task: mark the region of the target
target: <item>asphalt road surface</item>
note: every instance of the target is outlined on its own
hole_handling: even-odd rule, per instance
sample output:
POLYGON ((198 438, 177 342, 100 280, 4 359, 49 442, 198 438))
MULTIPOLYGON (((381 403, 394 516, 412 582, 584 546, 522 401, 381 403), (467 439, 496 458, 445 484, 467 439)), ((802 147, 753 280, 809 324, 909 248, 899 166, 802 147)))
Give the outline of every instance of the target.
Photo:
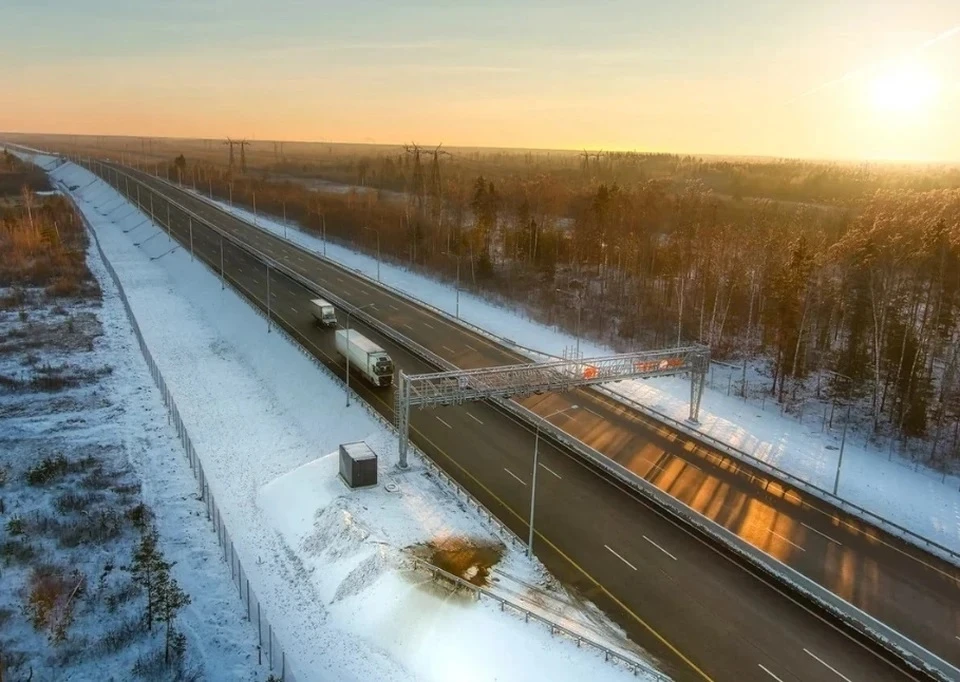
MULTIPOLYGON (((801 603, 754 576, 719 550, 663 516, 643 500, 585 465, 574 455, 541 439, 537 493, 536 552, 553 573, 602 607, 676 680, 887 680, 912 678, 840 632, 801 603)), ((553 423, 718 523, 955 664, 960 662, 958 569, 700 444, 588 388, 562 394, 535 396, 521 402, 542 416, 577 403, 581 409, 555 417, 553 423)), ((526 537, 534 437, 529 428, 487 403, 411 412, 411 440, 521 536, 526 537)), ((158 191, 354 305, 374 304, 365 311, 464 369, 527 361, 477 334, 231 216, 204 201, 157 180, 128 170, 158 191)), ((334 349, 333 332, 316 327, 307 304, 314 295, 286 277, 273 273, 270 282, 271 308, 277 321, 328 367, 343 375, 343 362, 334 349)), ((227 281, 254 303, 265 308, 267 272, 254 258, 225 242, 222 261, 227 281)), ((376 333, 356 323, 355 327, 382 345, 407 374, 436 370, 376 333)), ((220 237, 194 224, 193 250, 215 270, 220 268, 220 237)), ((355 374, 350 385, 386 418, 393 420, 393 389, 372 389, 355 374)), ((170 234, 189 248, 188 221, 173 208, 170 234)), ((159 238, 142 246, 152 256, 170 247, 159 238)), ((153 199, 156 218, 166 222, 164 201, 153 199)), ((140 204, 149 212, 144 191, 140 204)))

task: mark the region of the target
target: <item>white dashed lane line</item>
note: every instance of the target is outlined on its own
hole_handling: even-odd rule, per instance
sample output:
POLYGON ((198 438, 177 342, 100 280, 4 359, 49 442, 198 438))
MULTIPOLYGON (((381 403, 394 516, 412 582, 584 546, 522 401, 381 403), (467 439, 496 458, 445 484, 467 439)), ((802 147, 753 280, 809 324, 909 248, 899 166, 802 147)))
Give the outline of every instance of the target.
POLYGON ((803 648, 804 652, 806 653, 843 680, 847 682, 852 682, 850 679, 841 673, 822 659, 807 649, 803 648))
POLYGON ((504 467, 504 469, 509 475, 515 479, 520 483, 525 486, 527 485, 525 481, 524 481, 511 471, 508 468, 504 467))
POLYGON ((762 664, 758 664, 759 668, 777 682, 783 682, 783 680, 777 676, 768 669, 762 664))
POLYGON ((676 557, 661 546, 643 534, 642 538, 655 547, 669 557, 675 561, 678 559, 676 557))
POLYGON ((562 480, 562 477, 554 471, 545 465, 539 462, 539 466, 557 478, 562 480))
POLYGON ((604 545, 606 549, 628 566, 635 571, 637 571, 636 567, 624 558, 624 557, 614 550, 608 545, 604 545))
POLYGON ((827 535, 813 528, 805 523, 801 522, 804 527, 813 532, 838 545, 842 546, 842 543, 827 535))

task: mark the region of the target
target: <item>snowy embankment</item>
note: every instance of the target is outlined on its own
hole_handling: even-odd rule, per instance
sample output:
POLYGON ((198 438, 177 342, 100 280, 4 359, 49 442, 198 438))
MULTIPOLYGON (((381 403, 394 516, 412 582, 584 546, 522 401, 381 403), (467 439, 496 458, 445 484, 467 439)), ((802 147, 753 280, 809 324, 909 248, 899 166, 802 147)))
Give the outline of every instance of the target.
MULTIPOLYGON (((145 504, 159 533, 161 551, 174 564, 170 573, 192 600, 174 622, 187 638, 185 669, 212 681, 256 680, 256 638, 230 583, 229 570, 218 559, 220 551, 196 495, 196 486, 131 331, 119 295, 92 245, 86 263, 101 287, 102 301, 49 301, 40 290, 28 290, 25 303, 0 313, 0 511, 3 521, 3 563, 0 593, 0 668, 8 679, 120 680, 141 678, 131 671, 163 656, 162 628, 148 633, 143 622, 145 595, 133 587, 128 569, 139 535, 129 524, 139 503, 145 504), (27 591, 41 573, 55 577, 62 571, 77 585, 71 617, 62 618, 66 636, 59 642, 28 622, 27 591), (63 466, 42 483, 31 477, 43 460, 54 463, 62 456, 63 466)), ((172 676, 175 671, 165 668, 159 675, 172 676)))
MULTIPOLYGON (((946 547, 960 553, 960 477, 942 475, 874 448, 849 432, 844 446, 838 496, 946 547)), ((716 372, 717 389, 708 388, 703 398, 699 431, 822 489, 833 490, 840 453, 841 429, 825 430, 822 418, 810 415, 805 424, 779 414, 776 408, 726 395, 728 377, 725 372, 716 372)), ((466 292, 460 292, 459 318, 511 342, 558 357, 576 345, 576 338, 466 292)), ((377 259, 329 242, 325 246, 320 238, 299 229, 295 224, 272 219, 217 201, 222 208, 305 247, 327 257, 375 279, 378 271, 377 259)), ((611 390, 680 422, 688 416, 689 382, 677 376, 644 380, 624 381, 611 386, 611 390)), ((454 316, 457 302, 455 287, 391 264, 380 263, 381 282, 454 316)), ((586 358, 614 353, 613 349, 582 340, 581 351, 586 358)))
POLYGON ((447 488, 442 487, 420 467, 398 476, 388 464, 396 450, 396 436, 361 405, 344 408, 342 388, 278 333, 268 333, 265 320, 231 290, 222 291, 218 278, 169 241, 165 233, 118 205, 118 194, 87 171, 68 163, 52 171, 52 176, 73 190, 121 281, 147 343, 177 403, 250 583, 283 646, 297 680, 447 680, 453 670, 460 679, 624 679, 634 677, 593 650, 572 643, 484 601, 475 602, 436 587, 408 558, 411 545, 419 552, 466 547, 498 555, 490 589, 509 591, 514 601, 541 600, 564 625, 621 651, 632 649, 620 631, 594 610, 576 610, 576 602, 509 544, 505 544, 447 488), (334 453, 341 442, 364 440, 381 454, 381 488, 350 493, 337 479, 334 453))

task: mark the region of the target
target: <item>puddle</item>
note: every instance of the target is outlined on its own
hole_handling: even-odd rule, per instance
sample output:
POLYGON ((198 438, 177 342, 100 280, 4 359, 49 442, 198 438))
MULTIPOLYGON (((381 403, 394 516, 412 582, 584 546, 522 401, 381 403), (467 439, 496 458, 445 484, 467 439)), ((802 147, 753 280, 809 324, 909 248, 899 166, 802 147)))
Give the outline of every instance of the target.
POLYGON ((503 555, 504 547, 498 543, 479 543, 463 537, 447 539, 441 542, 430 542, 412 546, 408 549, 413 555, 469 582, 478 586, 486 586, 492 568, 499 562, 503 555))

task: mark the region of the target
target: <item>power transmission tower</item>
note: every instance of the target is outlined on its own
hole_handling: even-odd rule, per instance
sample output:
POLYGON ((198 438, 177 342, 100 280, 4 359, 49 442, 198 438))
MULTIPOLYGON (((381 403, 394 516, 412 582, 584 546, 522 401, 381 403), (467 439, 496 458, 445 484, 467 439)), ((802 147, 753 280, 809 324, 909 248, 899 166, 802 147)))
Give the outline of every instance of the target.
POLYGON ((228 171, 232 176, 235 165, 234 148, 235 143, 231 138, 227 138, 223 144, 229 145, 229 160, 228 171))
POLYGON ((234 143, 240 146, 240 152, 241 174, 246 174, 247 168, 246 161, 245 148, 251 145, 251 143, 245 139, 234 143))

